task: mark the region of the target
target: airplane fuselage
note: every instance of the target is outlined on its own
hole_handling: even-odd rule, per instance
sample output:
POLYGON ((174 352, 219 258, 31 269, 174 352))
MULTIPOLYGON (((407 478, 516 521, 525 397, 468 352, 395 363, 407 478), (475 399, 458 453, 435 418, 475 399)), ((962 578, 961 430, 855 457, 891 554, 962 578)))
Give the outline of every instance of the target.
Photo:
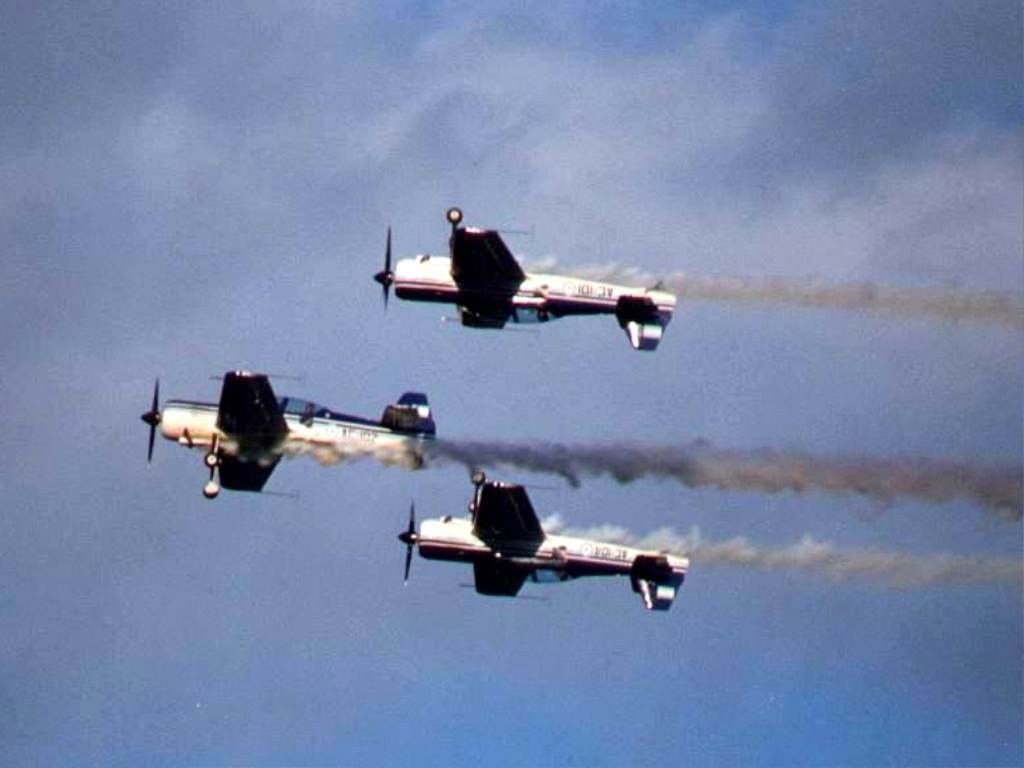
POLYGON ((571 537, 545 534, 541 540, 517 541, 503 540, 498 548, 474 535, 472 521, 465 518, 446 517, 441 519, 423 520, 416 541, 420 555, 426 559, 443 560, 468 563, 494 558, 533 570, 533 581, 562 581, 583 576, 616 575, 630 575, 637 558, 643 556, 665 556, 674 576, 681 583, 689 567, 688 558, 637 549, 621 545, 571 537))
POLYGON ((469 288, 459 285, 451 276, 451 260, 447 257, 421 255, 414 258, 398 260, 394 271, 393 284, 397 297, 410 300, 455 304, 470 310, 477 306, 510 309, 509 321, 519 323, 542 322, 571 315, 615 314, 620 307, 620 299, 650 299, 665 325, 676 308, 676 296, 663 291, 612 284, 553 274, 527 273, 523 281, 469 288))
POLYGON ((230 455, 243 455, 250 451, 254 458, 312 451, 319 447, 349 449, 354 453, 371 453, 391 450, 415 452, 415 447, 432 436, 423 434, 402 434, 372 421, 339 414, 310 415, 283 413, 288 432, 271 445, 252 448, 242 444, 232 435, 218 428, 218 405, 210 403, 176 400, 168 400, 162 409, 159 426, 162 437, 188 447, 209 448, 216 444, 219 449, 230 455))

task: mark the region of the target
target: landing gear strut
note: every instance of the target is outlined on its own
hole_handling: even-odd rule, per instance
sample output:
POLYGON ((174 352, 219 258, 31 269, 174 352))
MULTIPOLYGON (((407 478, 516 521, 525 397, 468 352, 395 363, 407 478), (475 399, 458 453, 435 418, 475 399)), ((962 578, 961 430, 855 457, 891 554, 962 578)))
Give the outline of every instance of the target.
POLYGON ((215 474, 220 463, 219 448, 219 440, 215 436, 210 450, 204 457, 204 463, 209 470, 209 480, 203 489, 203 494, 205 498, 212 500, 219 494, 220 488, 219 484, 215 480, 215 474))

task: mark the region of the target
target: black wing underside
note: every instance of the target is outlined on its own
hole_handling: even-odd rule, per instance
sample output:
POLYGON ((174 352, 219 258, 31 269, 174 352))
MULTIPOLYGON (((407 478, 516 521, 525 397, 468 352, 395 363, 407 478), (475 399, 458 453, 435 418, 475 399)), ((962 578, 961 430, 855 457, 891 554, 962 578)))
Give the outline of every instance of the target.
POLYGON ((228 372, 224 377, 218 415, 217 425, 222 431, 238 440, 244 447, 271 445, 282 437, 288 430, 277 399, 266 375, 237 372, 228 372))
POLYGON ((262 490, 280 459, 275 457, 268 465, 258 461, 243 461, 231 456, 222 456, 219 468, 219 476, 222 487, 231 490, 258 492, 262 490))
POLYGON ((495 596, 515 596, 521 588, 529 573, 529 569, 495 560, 481 561, 474 563, 475 590, 480 594, 495 596))
POLYGON ((459 229, 453 231, 451 276, 460 287, 469 287, 520 283, 527 277, 496 230, 459 229))
POLYGON ((503 541, 529 542, 543 539, 543 531, 525 489, 519 485, 507 485, 495 482, 486 482, 481 487, 477 498, 473 521, 475 535, 488 542, 499 544, 503 541))

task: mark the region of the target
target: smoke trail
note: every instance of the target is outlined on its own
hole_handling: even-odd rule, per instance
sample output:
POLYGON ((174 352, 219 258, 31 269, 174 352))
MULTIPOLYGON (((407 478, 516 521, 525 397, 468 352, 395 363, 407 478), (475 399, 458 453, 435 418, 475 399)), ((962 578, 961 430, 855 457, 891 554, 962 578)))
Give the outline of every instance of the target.
MULTIPOLYGON (((809 279, 779 278, 745 278, 713 277, 673 273, 661 280, 663 285, 682 299, 754 304, 773 304, 869 311, 880 310, 909 315, 928 316, 954 321, 970 321, 1024 328, 1024 298, 1012 293, 993 291, 969 292, 888 287, 867 282, 831 284, 809 279)), ((657 278, 638 269, 610 264, 578 267, 571 270, 574 274, 598 281, 638 285, 653 285, 657 278)), ((553 261, 536 265, 548 269, 558 269, 553 261)))
POLYGON ((542 523, 547 532, 612 542, 640 548, 664 550, 688 555, 694 563, 711 566, 738 567, 772 571, 801 571, 839 581, 860 577, 874 578, 895 587, 959 583, 1001 583, 1020 587, 1024 578, 1024 564, 1020 559, 980 556, 968 556, 943 553, 921 555, 898 551, 840 550, 830 543, 817 540, 808 534, 789 546, 778 548, 760 547, 741 537, 715 542, 704 540, 695 526, 685 535, 666 527, 639 537, 618 526, 602 526, 590 529, 567 529, 556 514, 542 523))
POLYGON ((348 440, 340 440, 334 443, 322 443, 313 445, 306 443, 284 443, 284 455, 290 458, 305 456, 313 458, 324 466, 332 466, 350 461, 373 459, 388 466, 396 466, 410 470, 422 469, 425 465, 423 452, 415 444, 377 445, 370 443, 354 443, 348 440))
POLYGON ((387 465, 415 469, 451 462, 469 469, 504 466, 535 473, 557 475, 577 488, 585 477, 610 476, 622 485, 647 477, 673 480, 691 488, 708 487, 726 491, 856 494, 887 504, 900 497, 912 497, 939 504, 959 498, 971 499, 990 512, 1011 520, 1021 520, 1024 495, 1024 472, 1018 464, 986 465, 919 458, 822 457, 764 449, 742 451, 718 449, 703 439, 679 446, 645 446, 632 444, 568 445, 538 442, 525 444, 437 439, 429 442, 382 446, 341 441, 313 446, 288 444, 285 451, 288 456, 310 455, 325 466, 369 457, 387 465))
POLYGON ((972 499, 988 510, 1014 520, 1021 519, 1023 477, 1020 465, 982 465, 915 458, 883 459, 860 457, 822 457, 766 450, 735 451, 716 449, 704 440, 678 446, 643 446, 631 444, 571 445, 540 443, 523 444, 438 440, 425 446, 426 461, 450 461, 471 469, 506 465, 525 471, 558 475, 574 486, 579 485, 582 477, 608 475, 623 484, 645 477, 672 479, 690 488, 710 487, 722 490, 753 491, 769 493, 814 491, 865 496, 887 504, 899 497, 913 497, 940 504, 958 498, 972 499))

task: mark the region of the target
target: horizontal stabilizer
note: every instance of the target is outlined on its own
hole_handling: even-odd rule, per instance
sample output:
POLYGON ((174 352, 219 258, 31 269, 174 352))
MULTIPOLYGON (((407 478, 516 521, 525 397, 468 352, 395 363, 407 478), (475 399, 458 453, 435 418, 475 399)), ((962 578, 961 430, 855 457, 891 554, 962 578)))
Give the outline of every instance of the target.
POLYGON ((641 295, 624 295, 619 297, 616 306, 616 315, 621 324, 632 321, 640 323, 651 323, 659 321, 660 317, 658 307, 649 296, 641 295))
POLYGON ((631 345, 634 349, 651 351, 656 349, 662 337, 665 328, 673 316, 670 311, 660 310, 651 297, 642 295, 628 295, 619 297, 616 307, 616 316, 620 325, 626 333, 631 345))
POLYGON ((674 570, 665 556, 647 555, 640 555, 634 561, 630 576, 633 590, 640 594, 647 609, 664 611, 670 608, 678 590, 684 579, 684 572, 674 570))
POLYGON ((402 394, 397 403, 386 407, 381 419, 382 426, 392 430, 414 434, 423 434, 432 436, 436 434, 436 428, 426 394, 416 392, 407 392, 402 394))
POLYGON ((634 349, 646 351, 652 351, 656 349, 663 335, 664 328, 657 323, 645 324, 638 323, 634 321, 629 321, 624 327, 626 333, 631 345, 634 349))
POLYGON ((635 583, 635 590, 641 594, 645 607, 649 610, 667 611, 671 606, 677 591, 677 586, 673 584, 661 584, 647 580, 640 580, 635 583))

